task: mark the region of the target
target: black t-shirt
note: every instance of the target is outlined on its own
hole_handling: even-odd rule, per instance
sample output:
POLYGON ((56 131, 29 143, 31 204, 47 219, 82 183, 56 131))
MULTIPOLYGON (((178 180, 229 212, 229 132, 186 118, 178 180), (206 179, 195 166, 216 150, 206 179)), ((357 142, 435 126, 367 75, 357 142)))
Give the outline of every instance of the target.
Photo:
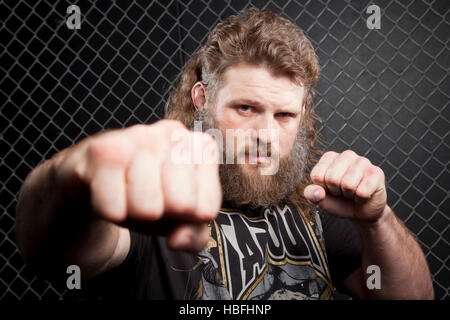
POLYGON ((172 251, 167 248, 165 238, 130 231, 131 243, 129 253, 121 265, 83 284, 89 298, 100 299, 121 299, 125 298, 138 299, 329 299, 333 297, 333 287, 337 285, 361 265, 361 247, 359 238, 352 224, 348 220, 336 218, 318 208, 314 213, 314 219, 308 221, 301 209, 289 203, 289 205, 258 208, 221 209, 216 219, 209 224, 210 238, 207 247, 197 255, 172 251))

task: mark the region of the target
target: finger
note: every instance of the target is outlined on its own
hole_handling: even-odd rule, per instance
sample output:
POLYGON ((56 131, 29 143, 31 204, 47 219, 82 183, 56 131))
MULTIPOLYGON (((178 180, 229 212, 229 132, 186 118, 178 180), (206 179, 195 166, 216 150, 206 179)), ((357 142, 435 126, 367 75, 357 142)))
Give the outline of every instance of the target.
POLYGON ((131 149, 130 143, 117 132, 111 132, 97 138, 93 138, 88 145, 86 151, 86 158, 88 164, 85 169, 86 178, 88 182, 90 189, 91 202, 93 210, 101 216, 116 223, 123 221, 126 217, 126 200, 125 169, 130 159, 131 149))
POLYGON ((164 202, 164 210, 170 217, 194 221, 195 220, 196 202, 197 195, 196 194, 195 165, 192 160, 191 154, 189 149, 190 147, 189 137, 185 136, 173 147, 171 152, 164 162, 162 169, 162 186, 164 202))
POLYGON ((182 224, 175 228, 169 235, 167 239, 167 244, 170 249, 175 250, 181 250, 190 252, 197 253, 203 249, 206 245, 209 238, 209 234, 207 224, 182 224))
POLYGON ((358 186, 355 193, 355 201, 362 202, 366 201, 372 197, 374 193, 381 190, 381 191, 385 190, 384 181, 384 173, 382 169, 376 166, 371 166, 365 171, 364 176, 361 182, 358 186))
POLYGON ((342 195, 340 184, 344 174, 349 166, 353 165, 358 156, 357 157, 356 153, 350 150, 346 150, 333 159, 333 162, 327 167, 324 178, 326 186, 331 194, 335 196, 339 196, 342 195))
POLYGON ((127 174, 127 200, 128 214, 131 219, 152 221, 160 219, 163 213, 163 197, 161 181, 161 175, 160 162, 158 158, 147 152, 137 152, 134 156, 128 169, 127 174))
POLYGON ((329 213, 340 218, 354 218, 355 216, 354 207, 355 209, 353 200, 347 199, 342 197, 338 197, 328 194, 321 200, 321 201, 317 203, 320 208, 329 213))
POLYGON ((196 166, 197 193, 196 214, 198 218, 204 221, 208 221, 212 220, 216 217, 221 205, 222 197, 222 193, 218 165, 218 158, 219 152, 217 144, 211 137, 200 133, 195 133, 198 135, 194 138, 201 140, 202 150, 194 150, 195 153, 201 153, 203 157, 202 162, 196 166))
POLYGON ((325 182, 325 174, 327 169, 339 154, 333 151, 329 151, 322 155, 322 156, 319 161, 313 168, 310 175, 313 182, 316 184, 320 185, 326 189, 327 189, 325 182))
POLYGON ((345 197, 349 199, 353 199, 357 188, 364 176, 364 172, 371 166, 371 162, 367 158, 363 157, 359 157, 352 165, 347 168, 347 170, 342 178, 340 186, 342 192, 345 197))
POLYGON ((126 201, 125 172, 122 166, 106 165, 98 166, 94 171, 90 184, 91 202, 93 210, 106 219, 117 223, 123 221, 126 217, 126 201))

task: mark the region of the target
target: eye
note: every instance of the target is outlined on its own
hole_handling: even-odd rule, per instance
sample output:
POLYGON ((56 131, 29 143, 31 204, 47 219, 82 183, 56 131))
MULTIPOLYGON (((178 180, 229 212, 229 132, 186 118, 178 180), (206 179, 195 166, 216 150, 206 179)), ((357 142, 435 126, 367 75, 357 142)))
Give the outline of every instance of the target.
POLYGON ((277 113, 276 116, 276 117, 285 118, 291 118, 295 117, 295 114, 294 113, 286 112, 279 112, 281 113, 277 113))
POLYGON ((252 108, 250 106, 246 105, 239 105, 238 108, 240 111, 246 112, 251 111, 252 108))
POLYGON ((250 115, 254 110, 254 108, 248 105, 238 105, 235 107, 239 114, 240 113, 242 115, 250 115))

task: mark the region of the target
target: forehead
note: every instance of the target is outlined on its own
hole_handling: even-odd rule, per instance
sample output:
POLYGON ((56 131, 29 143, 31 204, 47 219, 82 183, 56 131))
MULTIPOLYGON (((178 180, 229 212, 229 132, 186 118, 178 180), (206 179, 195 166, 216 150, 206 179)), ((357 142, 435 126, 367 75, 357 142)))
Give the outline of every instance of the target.
POLYGON ((246 64, 238 64, 227 69, 224 74, 223 79, 223 84, 219 92, 218 97, 224 104, 228 101, 239 99, 256 100, 260 103, 269 106, 274 106, 278 107, 287 106, 300 106, 303 99, 304 87, 298 85, 286 76, 275 76, 268 71, 268 69, 262 66, 254 66, 246 64))

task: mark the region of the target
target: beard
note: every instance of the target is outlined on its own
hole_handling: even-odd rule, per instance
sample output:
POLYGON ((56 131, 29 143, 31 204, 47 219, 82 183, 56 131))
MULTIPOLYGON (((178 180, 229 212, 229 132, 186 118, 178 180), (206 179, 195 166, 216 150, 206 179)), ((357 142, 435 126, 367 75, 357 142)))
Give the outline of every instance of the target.
MULTIPOLYGON (((237 162, 238 157, 235 153, 233 164, 228 164, 224 163, 219 165, 219 174, 222 186, 223 202, 233 206, 241 206, 246 205, 254 207, 277 205, 287 201, 288 196, 296 192, 296 186, 300 184, 304 179, 306 174, 309 155, 309 149, 307 141, 305 128, 300 124, 294 143, 289 153, 279 159, 278 171, 270 175, 262 175, 258 165, 240 164, 237 162)), ((203 131, 214 128, 216 120, 210 106, 206 105, 202 108, 194 112, 194 121, 201 121, 203 131)), ((223 146, 227 146, 226 141, 218 145, 221 146, 222 159, 226 159, 227 153, 223 146)), ((248 145, 242 151, 237 153, 241 155, 248 152, 248 145)), ((268 156, 270 154, 270 148, 266 148, 268 156)))

